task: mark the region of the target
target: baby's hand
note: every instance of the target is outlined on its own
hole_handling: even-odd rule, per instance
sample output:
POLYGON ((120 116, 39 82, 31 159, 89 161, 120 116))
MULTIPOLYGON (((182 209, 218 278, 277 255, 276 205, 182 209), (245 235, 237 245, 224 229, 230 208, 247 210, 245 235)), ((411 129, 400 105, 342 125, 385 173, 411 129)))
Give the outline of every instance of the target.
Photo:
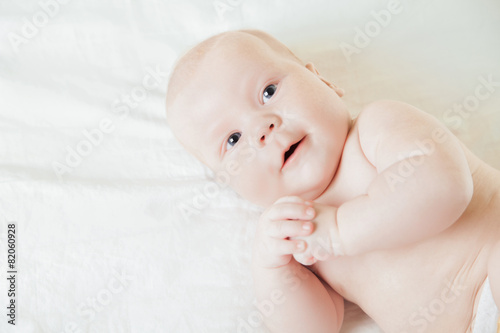
POLYGON ((314 208, 316 217, 314 218, 315 232, 307 236, 296 237, 292 238, 295 240, 304 239, 307 243, 307 247, 306 251, 299 253, 293 255, 296 261, 304 265, 311 265, 319 261, 323 261, 335 256, 344 255, 343 248, 340 241, 336 218, 337 211, 336 207, 314 203, 312 207, 314 208))
POLYGON ((309 236, 313 230, 313 225, 312 220, 315 216, 314 210, 311 203, 307 204, 305 201, 298 197, 285 197, 278 200, 261 215, 257 229, 253 250, 253 265, 257 265, 265 268, 274 268, 287 265, 291 261, 292 256, 305 251, 307 246, 305 241, 300 239, 291 239, 292 237, 309 236))

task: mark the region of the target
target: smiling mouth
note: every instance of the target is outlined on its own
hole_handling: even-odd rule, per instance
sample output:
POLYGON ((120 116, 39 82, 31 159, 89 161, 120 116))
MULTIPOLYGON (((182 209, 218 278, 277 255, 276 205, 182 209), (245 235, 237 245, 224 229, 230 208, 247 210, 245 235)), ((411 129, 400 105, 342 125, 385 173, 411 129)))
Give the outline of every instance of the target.
POLYGON ((296 149, 303 140, 303 137, 301 140, 294 144, 290 146, 289 150, 285 152, 284 157, 283 166, 287 161, 291 156, 292 156, 296 149))

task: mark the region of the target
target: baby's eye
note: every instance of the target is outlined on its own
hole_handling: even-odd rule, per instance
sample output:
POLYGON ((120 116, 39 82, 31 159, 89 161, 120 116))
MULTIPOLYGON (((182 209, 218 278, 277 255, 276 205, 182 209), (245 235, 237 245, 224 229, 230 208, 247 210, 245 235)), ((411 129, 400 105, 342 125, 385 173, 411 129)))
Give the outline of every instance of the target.
POLYGON ((263 94, 263 102, 264 104, 268 102, 274 94, 275 93, 277 88, 276 85, 272 84, 268 86, 267 86, 264 91, 263 94))
POLYGON ((226 146, 226 150, 228 150, 232 148, 239 140, 241 136, 241 133, 237 132, 232 134, 228 138, 226 146))

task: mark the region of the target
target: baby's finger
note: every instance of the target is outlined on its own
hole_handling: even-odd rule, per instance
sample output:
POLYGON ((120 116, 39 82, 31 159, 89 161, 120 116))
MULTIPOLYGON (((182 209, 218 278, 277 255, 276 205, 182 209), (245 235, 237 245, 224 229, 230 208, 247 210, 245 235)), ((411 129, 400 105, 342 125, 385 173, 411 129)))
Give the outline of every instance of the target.
POLYGON ((315 210, 312 206, 302 203, 282 203, 271 206, 266 215, 269 220, 275 220, 273 221, 282 220, 312 220, 316 214, 315 210))
POLYGON ((300 240, 275 240, 277 239, 271 241, 269 244, 271 248, 267 250, 269 250, 275 255, 286 255, 300 253, 305 251, 307 247, 306 241, 300 240))
POLYGON ((288 237, 305 236, 311 234, 314 228, 314 224, 309 221, 285 220, 279 221, 273 221, 269 223, 266 230, 268 236, 275 238, 283 239, 288 237))
POLYGON ((302 253, 297 253, 293 254, 294 259, 298 262, 303 265, 308 266, 315 264, 317 261, 315 258, 308 253, 300 252, 302 253))

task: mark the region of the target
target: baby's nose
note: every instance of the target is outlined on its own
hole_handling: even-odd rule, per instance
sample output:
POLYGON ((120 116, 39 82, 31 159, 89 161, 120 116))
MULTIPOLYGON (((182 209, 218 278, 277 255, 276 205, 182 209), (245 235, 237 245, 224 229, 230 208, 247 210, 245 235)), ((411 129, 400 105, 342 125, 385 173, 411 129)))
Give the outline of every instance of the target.
POLYGON ((271 142, 273 138, 273 134, 281 124, 280 120, 276 117, 274 117, 270 119, 266 119, 266 121, 262 123, 258 129, 254 141, 257 147, 261 148, 262 147, 263 147, 271 142))
POLYGON ((272 122, 268 127, 268 128, 263 131, 262 131, 261 135, 259 139, 259 143, 261 144, 265 144, 266 140, 266 138, 269 142, 271 133, 272 132, 275 126, 272 122), (267 135, 267 138, 266 137, 267 135))

